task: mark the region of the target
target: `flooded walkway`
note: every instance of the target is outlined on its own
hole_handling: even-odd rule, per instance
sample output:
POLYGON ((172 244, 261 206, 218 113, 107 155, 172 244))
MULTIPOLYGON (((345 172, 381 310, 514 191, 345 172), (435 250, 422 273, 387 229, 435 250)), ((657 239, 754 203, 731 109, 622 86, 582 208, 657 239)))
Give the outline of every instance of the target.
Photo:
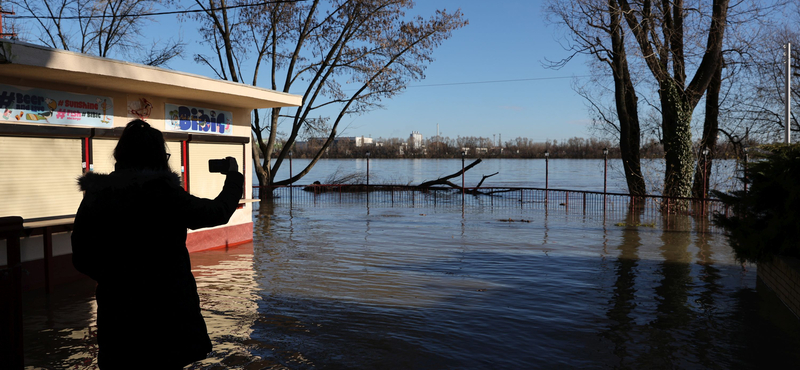
MULTIPOLYGON (((735 261, 723 235, 710 231, 707 222, 684 216, 670 220, 668 231, 632 222, 619 223, 580 215, 552 214, 529 210, 485 210, 464 214, 454 209, 395 208, 321 207, 267 208, 257 215, 253 245, 192 254, 193 267, 214 348, 211 358, 190 366, 194 369, 379 369, 608 368, 757 368, 799 359, 800 329, 788 312, 770 295, 757 292, 755 265, 744 270, 735 261)), ((48 299, 33 291, 25 299, 26 364, 32 369, 94 369, 94 303, 91 283, 77 283, 59 290, 48 299)), ((149 368, 147 354, 130 354, 149 368)))

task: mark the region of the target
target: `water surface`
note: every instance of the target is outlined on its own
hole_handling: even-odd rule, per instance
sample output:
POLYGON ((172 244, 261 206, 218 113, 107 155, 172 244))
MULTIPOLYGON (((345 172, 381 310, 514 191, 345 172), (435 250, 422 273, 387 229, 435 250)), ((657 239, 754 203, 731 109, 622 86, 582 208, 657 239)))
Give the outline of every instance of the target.
MULTIPOLYGON (((597 191, 602 191, 607 172, 607 188, 609 192, 627 193, 627 186, 621 160, 609 158, 607 171, 603 159, 551 159, 547 162, 543 159, 483 159, 481 163, 466 172, 464 182, 467 187, 476 187, 484 175, 498 174, 486 179, 482 186, 493 187, 529 187, 544 188, 546 184, 552 189, 563 189, 597 191)), ((427 180, 432 180, 460 171, 462 164, 461 159, 370 159, 370 184, 418 184, 427 180)), ((316 181, 327 183, 328 179, 354 173, 366 174, 366 159, 321 159, 298 184, 310 184, 316 181)), ((708 170, 712 189, 727 191, 741 186, 736 179, 738 166, 736 160, 716 160, 712 168, 708 170)), ((642 163, 642 172, 646 181, 648 194, 660 194, 663 184, 664 161, 657 159, 644 159, 642 163)), ((296 175, 311 161, 307 159, 294 159, 292 165, 292 174, 296 175)), ((282 164, 275 179, 282 180, 289 177, 290 166, 287 160, 282 164)), ((468 158, 464 161, 467 166, 476 159, 468 158)), ((253 184, 258 186, 258 181, 253 172, 253 184)), ((460 183, 460 178, 452 181, 460 183)))
MULTIPOLYGON (((252 245, 192 254, 193 268, 214 347, 211 357, 190 367, 196 369, 409 369, 586 368, 754 368, 799 361, 800 329, 757 283, 755 267, 736 264, 723 235, 710 231, 707 220, 674 216, 668 230, 636 225, 636 213, 625 220, 522 209, 474 209, 464 214, 453 208, 374 208, 343 206, 321 207, 264 207, 255 217, 255 239, 252 245)), ((92 368, 94 309, 91 293, 75 288, 51 299, 48 306, 33 298, 27 299, 25 324, 28 364, 40 368, 92 368)))

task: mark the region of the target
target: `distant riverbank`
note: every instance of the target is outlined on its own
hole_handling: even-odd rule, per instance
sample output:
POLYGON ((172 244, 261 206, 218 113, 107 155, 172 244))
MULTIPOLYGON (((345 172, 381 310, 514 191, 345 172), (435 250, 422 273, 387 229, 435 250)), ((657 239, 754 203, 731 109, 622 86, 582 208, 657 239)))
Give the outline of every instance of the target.
MULTIPOLYGON (((427 139, 420 144, 396 138, 388 139, 378 138, 360 146, 344 138, 329 146, 323 154, 322 159, 342 159, 365 158, 369 152, 369 158, 394 159, 460 159, 463 151, 465 158, 541 159, 547 157, 554 159, 604 159, 604 149, 608 149, 608 159, 620 158, 620 151, 617 144, 607 140, 573 138, 560 142, 556 140, 541 142, 535 142, 527 138, 517 138, 501 144, 488 138, 461 137, 454 139, 444 137, 427 139)), ((322 142, 308 141, 298 143, 292 149, 293 158, 308 159, 315 157, 322 146, 322 142)), ((641 144, 640 159, 660 159, 664 157, 663 146, 657 141, 653 139, 641 144)), ((728 142, 718 144, 711 155, 715 158, 733 159, 741 156, 741 150, 728 142)))

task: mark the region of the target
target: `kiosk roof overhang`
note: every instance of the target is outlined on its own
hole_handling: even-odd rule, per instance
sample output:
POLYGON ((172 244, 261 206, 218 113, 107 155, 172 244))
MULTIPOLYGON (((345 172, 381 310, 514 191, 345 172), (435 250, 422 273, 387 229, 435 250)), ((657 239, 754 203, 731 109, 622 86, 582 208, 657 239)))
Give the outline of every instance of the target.
POLYGON ((9 40, 0 40, 0 75, 2 83, 15 84, 15 80, 34 80, 60 83, 82 87, 149 95, 212 103, 248 109, 286 107, 298 106, 302 104, 301 96, 261 88, 182 72, 61 50, 9 40))

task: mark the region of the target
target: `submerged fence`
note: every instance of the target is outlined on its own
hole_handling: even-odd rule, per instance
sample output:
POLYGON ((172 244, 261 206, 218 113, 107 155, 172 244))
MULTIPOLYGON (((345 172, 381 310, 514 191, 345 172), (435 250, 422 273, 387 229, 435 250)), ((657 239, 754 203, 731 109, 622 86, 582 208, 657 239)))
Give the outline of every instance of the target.
POLYGON ((422 208, 451 207, 461 207, 465 209, 482 208, 508 208, 531 209, 564 212, 570 214, 601 215, 615 216, 621 218, 630 214, 633 209, 638 216, 686 215, 707 217, 716 213, 728 215, 730 209, 717 199, 708 199, 669 197, 653 195, 637 196, 627 194, 574 190, 514 187, 494 187, 466 188, 462 190, 445 187, 420 188, 416 186, 404 185, 316 185, 290 186, 270 188, 254 186, 253 197, 258 198, 261 191, 272 191, 273 204, 326 206, 339 204, 360 205, 371 207, 418 207, 422 208))

